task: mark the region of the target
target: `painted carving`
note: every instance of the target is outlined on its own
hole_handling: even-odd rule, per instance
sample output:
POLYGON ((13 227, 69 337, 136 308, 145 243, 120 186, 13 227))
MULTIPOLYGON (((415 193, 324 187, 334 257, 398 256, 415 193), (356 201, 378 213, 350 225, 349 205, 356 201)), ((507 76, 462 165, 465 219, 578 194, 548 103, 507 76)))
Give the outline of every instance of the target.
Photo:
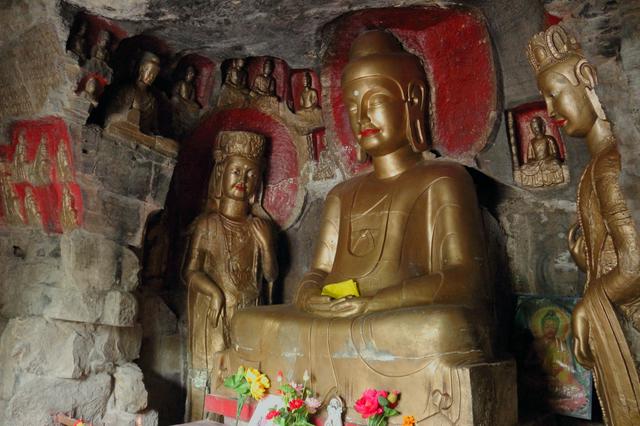
POLYGON ((536 74, 538 87, 545 99, 549 115, 559 122, 564 131, 571 136, 584 138, 592 158, 581 177, 578 189, 578 221, 569 232, 569 248, 577 264, 587 275, 584 295, 573 310, 572 321, 574 340, 573 351, 579 363, 593 371, 597 394, 601 404, 606 424, 627 426, 637 424, 640 417, 640 380, 633 355, 622 329, 616 308, 627 314, 632 314, 640 299, 640 237, 620 187, 619 181, 621 162, 615 135, 596 94, 597 76, 595 67, 585 58, 577 41, 560 26, 551 26, 547 30, 532 37, 527 50, 529 60, 536 74))
POLYGON ((193 128, 199 118, 200 106, 196 101, 196 93, 195 80, 197 76, 195 68, 190 65, 185 67, 181 77, 173 86, 171 99, 173 107, 173 115, 172 120, 174 137, 180 139, 189 131, 193 128))
POLYGON ((274 63, 272 59, 268 58, 264 60, 262 74, 256 76, 252 84, 250 95, 254 97, 264 96, 265 97, 276 97, 276 82, 273 76, 274 67, 274 63))
POLYGON ((242 58, 236 58, 231 61, 230 67, 226 75, 225 81, 221 90, 218 102, 218 107, 222 108, 232 106, 242 107, 247 103, 249 95, 249 90, 247 86, 247 81, 248 77, 245 68, 245 60, 242 58))
POLYGON ((514 181, 520 186, 531 189, 546 189, 566 185, 569 180, 569 170, 565 162, 566 151, 557 126, 548 116, 544 103, 540 102, 529 103, 507 111, 507 122, 512 159, 514 181))
POLYGON ((220 179, 215 181, 213 186, 214 196, 219 200, 215 210, 206 211, 197 218, 192 226, 190 244, 183 276, 188 289, 188 313, 190 366, 188 396, 189 416, 191 420, 202 419, 204 399, 208 374, 216 367, 212 360, 215 353, 229 347, 229 323, 239 308, 258 305, 261 293, 269 304, 272 299, 272 287, 278 273, 275 255, 275 242, 271 224, 266 220, 253 214, 254 205, 259 202, 264 165, 265 138, 259 135, 247 132, 221 132, 218 137, 217 158, 220 163, 220 179), (263 275, 268 285, 263 287, 263 275))
POLYGON ((96 44, 91 49, 90 57, 83 66, 90 73, 98 74, 104 78, 107 82, 111 82, 113 71, 109 65, 110 55, 110 49, 112 41, 112 34, 107 30, 104 29, 99 32, 96 44))
POLYGON ((16 122, 12 128, 12 144, 0 148, 0 194, 2 210, 2 219, 5 224, 18 225, 41 226, 45 230, 51 232, 62 232, 80 226, 82 215, 82 198, 80 189, 75 180, 69 137, 66 125, 60 118, 48 117, 40 120, 16 122))

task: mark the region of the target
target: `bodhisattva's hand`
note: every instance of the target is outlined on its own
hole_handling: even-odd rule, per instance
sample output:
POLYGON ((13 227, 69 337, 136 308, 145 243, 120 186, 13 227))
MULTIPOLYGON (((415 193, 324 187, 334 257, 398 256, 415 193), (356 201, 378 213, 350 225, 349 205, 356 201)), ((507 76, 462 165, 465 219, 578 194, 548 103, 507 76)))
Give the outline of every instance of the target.
POLYGON ((572 316, 572 329, 574 337, 574 344, 573 351, 577 361, 586 368, 591 369, 594 363, 593 358, 589 344, 589 327, 588 318, 587 318, 583 299, 578 302, 575 307, 572 316))
POLYGON ((333 318, 342 318, 357 315, 365 312, 370 299, 366 297, 358 297, 348 296, 344 298, 334 299, 327 296, 313 296, 308 299, 304 309, 311 313, 322 317, 333 318))
POLYGON ((257 217, 253 217, 251 221, 251 229, 255 238, 263 252, 271 250, 273 246, 271 227, 269 223, 265 220, 261 218, 257 217))
POLYGON ((224 303, 225 299, 224 294, 215 282, 213 282, 206 274, 199 272, 192 275, 190 281, 190 287, 194 290, 204 294, 210 298, 208 316, 216 328, 218 324, 223 312, 224 303))
POLYGON ((570 252, 575 262, 581 270, 586 271, 586 266, 587 268, 585 253, 586 253, 586 249, 584 237, 582 234, 578 236, 577 235, 579 228, 579 223, 575 223, 569 230, 567 237, 570 252))

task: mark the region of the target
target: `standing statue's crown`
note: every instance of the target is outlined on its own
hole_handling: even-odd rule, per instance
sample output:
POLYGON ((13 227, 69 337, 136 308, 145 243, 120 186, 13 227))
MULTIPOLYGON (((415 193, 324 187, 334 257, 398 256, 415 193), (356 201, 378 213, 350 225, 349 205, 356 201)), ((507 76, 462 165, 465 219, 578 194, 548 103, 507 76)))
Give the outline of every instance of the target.
POLYGON ((528 59, 536 74, 551 66, 571 58, 575 58, 584 59, 580 45, 573 36, 569 35, 560 25, 553 25, 546 30, 535 35, 530 39, 527 50, 528 59))
POLYGON ((216 161, 223 161, 230 156, 237 155, 255 162, 260 162, 265 153, 265 140, 264 136, 255 133, 240 131, 223 131, 218 134, 217 142, 217 146, 214 152, 214 157, 216 161))

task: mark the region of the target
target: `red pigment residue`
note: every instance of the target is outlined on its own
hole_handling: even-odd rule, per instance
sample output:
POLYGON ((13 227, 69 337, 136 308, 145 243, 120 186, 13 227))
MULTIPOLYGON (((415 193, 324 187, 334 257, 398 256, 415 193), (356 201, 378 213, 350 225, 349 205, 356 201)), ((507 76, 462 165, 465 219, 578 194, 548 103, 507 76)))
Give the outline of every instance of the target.
MULTIPOLYGON (((5 175, 3 181, 18 196, 20 213, 26 218, 25 201, 25 195, 29 187, 33 194, 36 206, 44 229, 51 232, 62 232, 60 217, 62 202, 63 186, 66 185, 72 196, 72 203, 71 207, 75 212, 78 225, 82 224, 83 210, 82 192, 75 180, 75 170, 69 134, 65 122, 57 117, 47 117, 39 120, 25 120, 14 123, 11 129, 11 141, 10 145, 0 147, 0 165, 5 175), (44 184, 33 179, 37 153, 41 144, 45 144, 46 161, 43 167, 47 175, 49 183, 44 184), (19 143, 24 143, 26 162, 20 162, 27 171, 28 180, 17 180, 15 171, 16 151, 19 143), (64 145, 69 166, 67 173, 70 178, 67 182, 62 182, 58 173, 58 150, 62 148, 60 144, 64 145)), ((2 216, 2 223, 6 223, 5 210, 0 208, 2 216)))
POLYGON ((224 130, 249 131, 264 135, 267 139, 267 169, 265 177, 266 186, 264 190, 262 205, 272 218, 281 226, 289 222, 294 211, 299 189, 299 179, 298 160, 294 143, 286 126, 268 115, 253 109, 230 109, 216 112, 206 118, 184 144, 181 150, 176 173, 179 184, 178 195, 180 208, 184 210, 187 222, 191 220, 199 213, 208 187, 209 177, 213 167, 212 152, 218 133, 224 130))
POLYGON ((482 17, 470 11, 456 8, 447 9, 435 7, 373 9, 351 14, 338 23, 324 60, 323 72, 329 82, 328 90, 332 108, 332 120, 347 167, 351 173, 357 173, 368 166, 356 163, 355 144, 342 98, 340 81, 342 72, 348 60, 348 53, 353 41, 360 33, 372 28, 385 28, 392 32, 410 52, 419 56, 423 61, 430 87, 432 147, 444 155, 469 162, 486 144, 494 123, 497 99, 495 69, 489 35, 482 17))

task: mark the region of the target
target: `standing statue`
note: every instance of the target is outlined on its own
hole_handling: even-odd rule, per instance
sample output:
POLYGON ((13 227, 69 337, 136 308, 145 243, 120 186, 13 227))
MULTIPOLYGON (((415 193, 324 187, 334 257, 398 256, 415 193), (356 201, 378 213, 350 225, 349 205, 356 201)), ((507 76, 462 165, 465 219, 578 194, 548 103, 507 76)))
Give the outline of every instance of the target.
MULTIPOLYGON (((25 222, 20 206, 20 201, 13 187, 13 185, 9 177, 9 173, 4 170, 0 172, 0 199, 2 199, 3 212, 6 222, 13 225, 20 224, 24 224, 25 222)), ((0 167, 10 167, 5 163, 0 163, 0 167)))
MULTIPOLYGON (((456 163, 422 157, 429 146, 424 125, 428 122, 427 80, 421 60, 405 51, 393 35, 384 31, 368 31, 359 36, 352 45, 350 59, 342 74, 342 92, 355 140, 372 158, 373 170, 341 183, 328 192, 310 270, 302 277, 293 305, 248 308, 237 313, 231 325, 231 348, 222 356, 230 373, 242 365, 259 365, 262 372, 274 377, 279 369, 288 377, 298 377, 307 369, 315 379, 314 388, 323 397, 331 392, 344 398, 346 407, 352 407, 362 391, 371 387, 398 390, 403 396, 401 409, 427 424, 474 423, 474 410, 492 412, 487 406, 471 408, 472 388, 463 376, 464 366, 492 359, 492 291, 482 219, 473 182, 465 168, 456 163), (333 297, 321 295, 325 285, 355 280, 361 296, 333 297)), ((501 419, 493 417, 485 423, 496 425, 511 421, 513 413, 499 401, 490 402, 499 408, 501 419)), ((507 376, 486 378, 486 382, 499 389, 507 376)), ((355 414, 349 409, 347 419, 355 414)))
POLYGON ((534 135, 529 143, 525 162, 520 168, 520 183, 524 186, 536 188, 546 187, 564 183, 565 179, 563 169, 558 158, 558 148, 556 140, 552 136, 545 134, 545 124, 541 117, 535 116, 529 124, 534 135))
POLYGON ((13 182, 17 183, 30 182, 30 164, 28 163, 27 150, 26 132, 23 128, 18 134, 15 150, 13 155, 11 175, 13 182))
POLYGON ((30 186, 26 186, 25 189, 24 202, 25 214, 28 224, 33 227, 42 225, 42 221, 38 204, 33 193, 33 188, 30 186))
POLYGON ((74 197, 67 184, 62 184, 62 200, 60 214, 60 221, 62 228, 65 232, 70 231, 78 227, 77 213, 74 201, 74 197))
POLYGON ((583 299, 576 305, 573 315, 574 353, 579 363, 593 371, 596 389, 607 425, 637 425, 640 420, 640 382, 633 357, 614 307, 620 307, 623 311, 639 299, 640 293, 640 240, 638 232, 619 185, 621 164, 616 139, 595 91, 597 80, 596 70, 585 58, 578 43, 559 26, 552 26, 544 32, 537 34, 530 40, 527 53, 530 62, 537 76, 537 84, 547 104, 549 116, 560 123, 567 135, 586 138, 586 143, 592 157, 583 174, 578 187, 578 221, 569 232, 570 251, 579 267, 586 271, 587 277, 583 299))
POLYGON ((139 62, 137 80, 133 83, 125 85, 118 90, 106 109, 105 128, 107 128, 111 125, 124 122, 132 125, 138 127, 140 132, 153 135, 158 133, 157 100, 151 86, 155 80, 160 70, 160 59, 154 54, 149 52, 145 52, 139 62))
POLYGON ((106 30, 101 30, 98 35, 96 45, 92 46, 89 59, 84 66, 87 71, 101 75, 109 82, 111 81, 112 73, 113 73, 111 68, 108 64, 110 59, 111 33, 106 30))
POLYGON ((274 70, 274 63, 272 59, 268 58, 263 62, 263 73, 255 77, 251 89, 251 95, 255 97, 265 96, 266 97, 276 97, 276 81, 272 74, 274 70))
POLYGON ((31 165, 31 177, 30 182, 36 186, 43 186, 51 183, 51 161, 48 153, 47 146, 48 140, 45 134, 42 134, 40 142, 36 151, 35 159, 31 165))
POLYGON ((73 181, 73 172, 70 165, 69 155, 65 141, 62 139, 60 139, 57 147, 56 158, 56 173, 57 181, 61 183, 65 182, 69 182, 73 181))
POLYGON ((229 322, 240 308, 257 305, 262 294, 271 304, 273 283, 277 277, 278 271, 275 254, 275 242, 270 221, 251 215, 252 205, 258 202, 261 185, 261 176, 265 168, 264 162, 265 138, 259 135, 246 132, 220 132, 218 139, 218 149, 222 170, 221 179, 213 186, 220 201, 216 211, 207 211, 198 217, 192 227, 190 245, 183 274, 184 281, 188 288, 188 309, 190 369, 188 395, 190 420, 202 419, 205 392, 209 375, 215 366, 212 361, 214 353, 229 347, 229 322), (263 289, 262 280, 263 275, 268 284, 263 289))

